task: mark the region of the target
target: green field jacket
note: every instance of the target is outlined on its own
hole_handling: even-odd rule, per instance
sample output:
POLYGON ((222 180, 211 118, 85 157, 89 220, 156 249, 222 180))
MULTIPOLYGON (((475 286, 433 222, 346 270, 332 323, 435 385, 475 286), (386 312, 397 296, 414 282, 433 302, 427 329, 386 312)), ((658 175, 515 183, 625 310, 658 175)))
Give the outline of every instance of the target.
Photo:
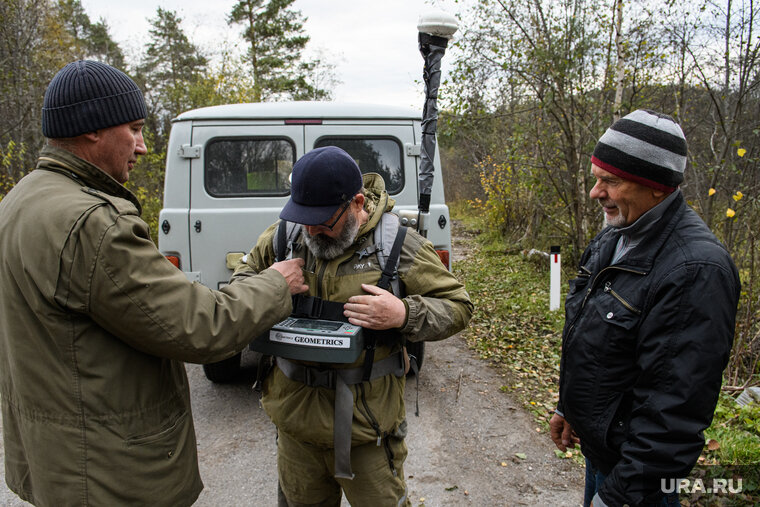
MULTIPOLYGON (((445 268, 430 242, 411 229, 406 236, 400 256, 399 275, 407 294, 403 300, 408 309, 407 323, 398 331, 409 341, 431 341, 444 339, 462 330, 471 318, 473 306, 463 285, 445 268)), ((394 202, 385 191, 383 179, 375 173, 364 176, 366 202, 365 208, 369 213, 369 221, 360 228, 355 244, 338 258, 328 261, 315 258, 303 244, 303 233, 299 239, 301 246, 294 249, 294 257, 305 258, 304 272, 310 295, 345 303, 350 296, 362 294, 361 283, 377 285, 382 271, 373 248, 373 230, 384 212, 391 212, 394 202)), ((288 378, 276 366, 264 383, 262 405, 280 432, 284 431, 298 440, 325 448, 333 448, 334 389, 319 387, 310 387, 288 378)), ((352 386, 355 400, 352 427, 352 446, 377 441, 377 430, 372 427, 374 418, 383 436, 394 433, 405 418, 403 395, 405 378, 388 375, 372 381, 352 386), (357 401, 363 389, 367 404, 357 401)), ((266 230, 236 271, 236 276, 250 271, 259 272, 274 262, 275 258, 272 239, 278 227, 275 223, 266 230)), ((376 362, 401 348, 397 342, 391 346, 379 346, 375 355, 376 362)), ((331 366, 354 368, 362 365, 365 357, 363 352, 355 363, 331 366)))
POLYGON ((21 180, 0 202, 0 392, 2 407, 6 483, 21 498, 40 506, 96 505, 102 506, 125 505, 177 506, 193 504, 203 486, 199 474, 187 378, 183 363, 220 361, 243 349, 254 337, 291 313, 291 299, 285 278, 270 269, 217 292, 192 282, 161 255, 150 238, 147 225, 139 217, 140 205, 130 192, 98 168, 64 150, 46 147, 42 152, 36 169, 21 180))

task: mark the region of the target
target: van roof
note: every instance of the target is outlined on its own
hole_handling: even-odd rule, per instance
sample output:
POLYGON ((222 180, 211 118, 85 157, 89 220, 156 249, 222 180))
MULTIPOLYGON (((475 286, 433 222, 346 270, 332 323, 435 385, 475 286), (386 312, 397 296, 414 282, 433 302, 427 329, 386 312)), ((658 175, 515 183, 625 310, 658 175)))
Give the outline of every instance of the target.
POLYGON ((406 119, 421 120, 421 111, 413 108, 375 104, 338 102, 323 102, 295 101, 289 102, 250 103, 233 104, 205 107, 181 113, 173 121, 211 120, 226 119, 322 119, 326 118, 337 119, 406 119))

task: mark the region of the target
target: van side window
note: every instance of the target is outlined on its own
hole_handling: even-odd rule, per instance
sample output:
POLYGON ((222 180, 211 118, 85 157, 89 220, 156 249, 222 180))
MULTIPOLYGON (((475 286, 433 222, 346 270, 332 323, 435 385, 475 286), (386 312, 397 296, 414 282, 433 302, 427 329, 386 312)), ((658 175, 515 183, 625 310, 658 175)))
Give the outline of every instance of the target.
POLYGON ((315 142, 314 148, 329 146, 337 146, 349 153, 356 161, 362 173, 376 172, 382 176, 389 194, 397 194, 404 188, 404 172, 402 162, 402 148, 400 142, 392 138, 322 137, 315 142))
POLYGON ((288 139, 266 138, 217 138, 209 141, 205 147, 204 178, 206 189, 210 195, 217 197, 259 196, 264 195, 277 196, 288 195, 290 190, 289 178, 295 158, 295 147, 288 139))

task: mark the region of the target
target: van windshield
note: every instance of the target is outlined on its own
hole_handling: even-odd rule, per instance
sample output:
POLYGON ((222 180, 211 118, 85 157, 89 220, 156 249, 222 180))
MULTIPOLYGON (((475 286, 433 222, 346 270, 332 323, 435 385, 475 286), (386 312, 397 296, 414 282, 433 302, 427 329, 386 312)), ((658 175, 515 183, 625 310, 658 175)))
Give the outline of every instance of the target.
POLYGON ((401 147, 399 142, 390 138, 322 137, 316 141, 314 148, 318 148, 326 146, 336 146, 347 152, 355 159, 362 173, 374 172, 380 174, 384 179, 387 192, 392 195, 400 192, 404 186, 404 173, 402 164, 401 147))
POLYGON ((288 195, 290 190, 289 176, 296 156, 295 147, 289 140, 272 138, 218 138, 210 141, 205 148, 205 186, 210 195, 217 197, 226 197, 262 195, 288 195))

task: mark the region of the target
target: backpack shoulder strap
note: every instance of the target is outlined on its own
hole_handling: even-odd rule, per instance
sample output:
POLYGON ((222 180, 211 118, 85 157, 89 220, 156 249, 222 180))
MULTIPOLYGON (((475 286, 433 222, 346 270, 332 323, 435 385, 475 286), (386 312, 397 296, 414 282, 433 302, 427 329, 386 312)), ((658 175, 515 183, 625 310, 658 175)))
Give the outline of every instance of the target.
MULTIPOLYGON (((406 226, 401 226, 397 215, 390 213, 384 213, 374 232, 374 237, 378 262, 382 268, 382 275, 376 286, 390 291, 399 298, 404 297, 398 274, 401 249, 408 230, 406 226)), ((377 339, 382 335, 386 334, 386 330, 367 333, 365 340, 365 358, 363 368, 363 379, 368 381, 371 376, 377 339)))
POLYGON ((377 248, 377 258, 379 263, 383 270, 380 280, 377 285, 386 290, 390 290, 398 297, 402 297, 398 274, 398 269, 400 262, 400 255, 402 246, 408 229, 400 224, 399 217, 392 213, 384 213, 381 218, 380 222, 375 229, 374 237, 377 248))
POLYGON ((292 244, 299 237, 301 230, 299 224, 288 222, 284 220, 280 220, 277 230, 273 238, 273 246, 276 262, 292 258, 292 244))

